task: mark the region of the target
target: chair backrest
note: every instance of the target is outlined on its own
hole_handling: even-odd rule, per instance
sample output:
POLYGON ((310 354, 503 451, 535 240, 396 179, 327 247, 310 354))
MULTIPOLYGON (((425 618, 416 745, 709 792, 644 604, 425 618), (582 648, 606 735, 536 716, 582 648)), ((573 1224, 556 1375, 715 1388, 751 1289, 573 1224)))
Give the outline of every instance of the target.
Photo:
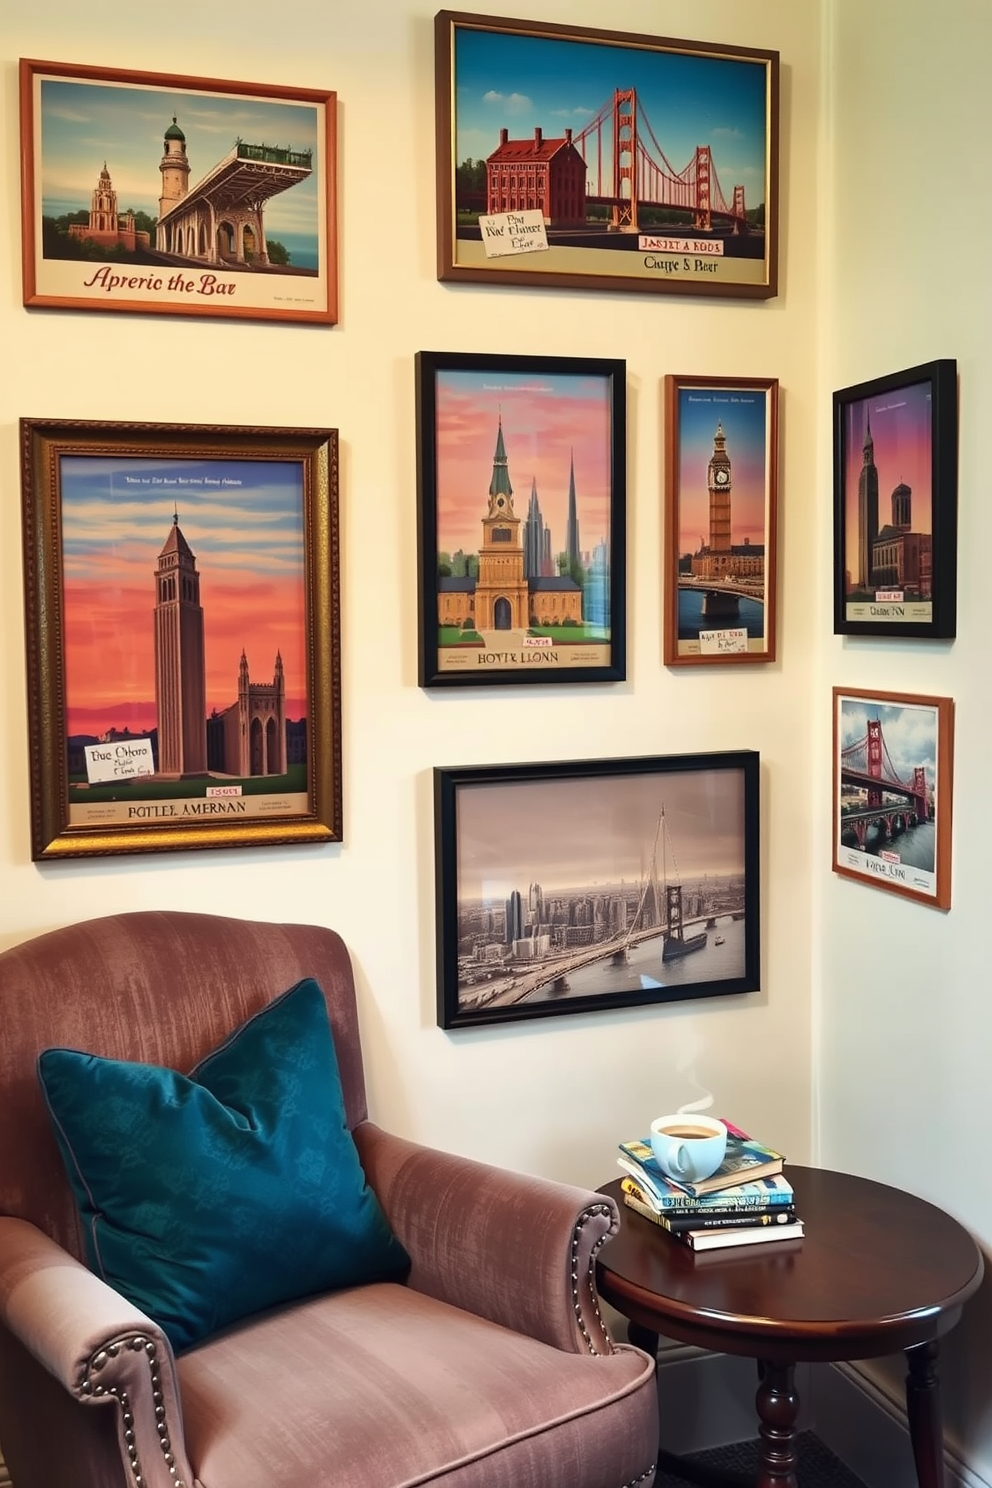
POLYGON ((359 1124, 367 1113, 353 974, 347 950, 336 932, 316 926, 273 924, 185 912, 137 912, 98 918, 44 934, 0 954, 0 1213, 30 1220, 78 1258, 83 1256, 81 1231, 36 1074, 36 1055, 47 1046, 65 1046, 108 1057, 169 1066, 186 1072, 249 1016, 304 977, 315 976, 325 993, 339 1060, 349 1128, 359 1124))

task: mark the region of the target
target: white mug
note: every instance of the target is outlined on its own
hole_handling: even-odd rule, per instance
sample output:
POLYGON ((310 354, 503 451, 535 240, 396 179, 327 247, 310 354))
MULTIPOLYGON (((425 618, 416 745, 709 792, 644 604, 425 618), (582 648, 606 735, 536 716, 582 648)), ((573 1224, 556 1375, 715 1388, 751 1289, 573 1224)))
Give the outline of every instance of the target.
POLYGON ((654 1156, 665 1173, 676 1180, 697 1182, 712 1175, 724 1159, 727 1140, 727 1128, 721 1121, 704 1115, 690 1113, 662 1116, 651 1122, 650 1141, 654 1156))

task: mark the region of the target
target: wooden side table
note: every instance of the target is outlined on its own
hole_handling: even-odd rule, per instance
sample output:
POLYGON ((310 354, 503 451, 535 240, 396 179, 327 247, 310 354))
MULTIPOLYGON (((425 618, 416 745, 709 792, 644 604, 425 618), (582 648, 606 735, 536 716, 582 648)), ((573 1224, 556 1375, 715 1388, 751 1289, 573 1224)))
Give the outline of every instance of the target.
POLYGON ((793 1376, 796 1363, 865 1359, 905 1351, 908 1362, 907 1407, 919 1488, 945 1488, 937 1363, 938 1339, 953 1328, 984 1274, 981 1252, 966 1229, 939 1208, 901 1190, 852 1175, 788 1165, 806 1238, 696 1253, 623 1204, 619 1178, 600 1189, 615 1198, 621 1211, 621 1231, 600 1251, 596 1280, 602 1297, 631 1322, 631 1340, 656 1353, 659 1334, 715 1352, 754 1357, 760 1365, 757 1404, 761 1463, 754 1488, 796 1488, 796 1421, 799 1403, 793 1376))

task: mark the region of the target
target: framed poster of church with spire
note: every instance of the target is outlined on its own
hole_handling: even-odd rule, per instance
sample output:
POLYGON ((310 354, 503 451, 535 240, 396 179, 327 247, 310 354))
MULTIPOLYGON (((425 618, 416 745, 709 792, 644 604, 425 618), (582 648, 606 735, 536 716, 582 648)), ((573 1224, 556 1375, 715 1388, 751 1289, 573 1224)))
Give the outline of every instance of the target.
POLYGON ((625 678, 625 363, 621 360, 422 352, 417 355, 419 594, 419 682, 424 688, 517 683, 615 681, 625 678))
POLYGON ((102 854, 342 840, 336 431, 25 420, 21 424, 32 849, 35 861, 102 854))
POLYGON ((776 652, 776 544, 778 472, 778 383, 776 379, 668 376, 665 380, 666 438, 666 521, 664 662, 668 665, 719 665, 774 661, 776 652))
POLYGON ((834 632, 839 634, 909 638, 952 638, 956 632, 957 459, 957 373, 954 359, 941 359, 834 392, 833 403, 834 463, 834 632))
POLYGON ((23 301, 28 306, 331 323, 337 320, 335 95, 329 92, 21 59, 23 301))

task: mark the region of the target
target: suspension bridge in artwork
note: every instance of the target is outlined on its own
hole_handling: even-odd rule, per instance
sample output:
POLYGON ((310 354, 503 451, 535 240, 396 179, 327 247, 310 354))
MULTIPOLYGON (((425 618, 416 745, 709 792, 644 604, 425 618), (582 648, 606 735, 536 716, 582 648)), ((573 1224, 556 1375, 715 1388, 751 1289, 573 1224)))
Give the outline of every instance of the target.
POLYGON ((617 89, 572 141, 587 165, 586 204, 612 207, 612 226, 618 230, 638 231, 638 213, 641 207, 671 207, 692 213, 694 229, 710 232, 716 223, 730 226, 735 235, 748 232, 744 185, 734 185, 728 198, 720 182, 709 145, 697 145, 690 159, 679 170, 672 164, 658 140, 635 89, 617 89))
POLYGON ((855 787, 862 795, 861 803, 849 810, 842 810, 841 829, 853 832, 860 847, 864 847, 868 829, 873 824, 889 839, 910 827, 929 821, 932 815, 930 794, 924 765, 914 766, 911 778, 902 778, 895 769, 885 742, 880 720, 868 720, 866 734, 860 739, 841 749, 839 762, 840 788, 855 787))

